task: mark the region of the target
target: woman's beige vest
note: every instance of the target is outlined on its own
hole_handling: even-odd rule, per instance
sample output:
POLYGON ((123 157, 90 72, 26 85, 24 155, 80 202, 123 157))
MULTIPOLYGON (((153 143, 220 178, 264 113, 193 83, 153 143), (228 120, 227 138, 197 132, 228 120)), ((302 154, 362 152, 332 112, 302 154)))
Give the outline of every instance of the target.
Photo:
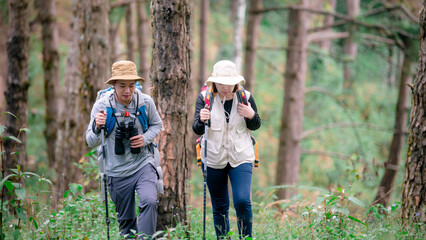
MULTIPOLYGON (((234 93, 232 107, 230 115, 229 123, 227 123, 223 104, 218 94, 215 95, 211 111, 211 124, 207 131, 207 166, 217 169, 222 169, 229 163, 233 168, 243 163, 253 163, 255 158, 252 141, 250 135, 250 131, 247 127, 244 117, 240 116, 237 111, 238 103, 236 93, 234 93)), ((201 143, 201 154, 203 163, 205 163, 204 150, 204 140, 201 143)), ((250 99, 250 93, 246 91, 247 99, 250 99)), ((205 92, 202 93, 205 97, 205 92)))

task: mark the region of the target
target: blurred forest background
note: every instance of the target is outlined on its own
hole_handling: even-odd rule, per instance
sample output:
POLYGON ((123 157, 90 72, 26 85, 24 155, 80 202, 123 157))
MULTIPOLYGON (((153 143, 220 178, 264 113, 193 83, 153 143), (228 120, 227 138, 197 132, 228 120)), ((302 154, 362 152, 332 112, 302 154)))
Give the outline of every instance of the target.
MULTIPOLYGON (((247 81, 245 88, 253 93, 263 126, 253 133, 259 145, 260 166, 254 170, 252 192, 253 207, 260 212, 277 204, 282 210, 277 212, 282 220, 294 214, 291 210, 297 204, 315 203, 325 193, 350 196, 354 202, 365 207, 380 204, 397 208, 401 206, 407 149, 411 89, 416 75, 419 47, 419 15, 423 2, 418 0, 319 0, 315 1, 279 0, 217 0, 171 1, 178 10, 186 9, 186 14, 181 14, 183 30, 179 35, 170 26, 156 23, 155 13, 162 1, 125 0, 57 1, 40 0, 10 1, 28 6, 27 18, 28 44, 27 81, 20 85, 8 84, 9 55, 11 13, 6 0, 0 0, 0 82, 1 112, 8 111, 19 116, 19 124, 2 115, 2 125, 12 128, 28 128, 30 132, 23 140, 23 147, 13 166, 7 155, 1 157, 9 160, 7 168, 16 168, 17 162, 26 170, 52 180, 54 208, 65 205, 63 195, 74 183, 81 187, 80 192, 97 192, 98 169, 95 152, 85 146, 84 135, 96 91, 107 87, 104 83, 110 75, 110 66, 115 60, 127 59, 136 62, 140 75, 146 79, 143 91, 152 95, 163 117, 167 117, 164 105, 169 104, 185 108, 181 125, 186 127, 183 140, 175 147, 184 149, 183 158, 176 157, 188 171, 176 177, 175 181, 183 180, 188 199, 180 202, 186 212, 202 208, 203 180, 200 169, 196 166, 195 139, 191 127, 196 96, 218 60, 227 59, 236 62, 247 81), (175 62, 184 66, 184 77, 167 70, 171 65, 162 65, 158 45, 163 44, 155 38, 161 31, 175 36, 186 55, 175 62), (26 114, 20 115, 7 106, 6 95, 27 90, 27 106, 22 107, 26 114), (186 89, 183 96, 166 95, 163 83, 169 87, 186 89), (161 80, 160 71, 168 72, 168 78, 161 80), (49 26, 57 32, 49 35, 49 26)), ((158 141, 165 157, 167 147, 161 139, 172 135, 166 132, 158 141)), ((170 200, 175 189, 170 188, 165 198, 170 200)), ((425 198, 423 189, 421 193, 423 210, 425 198)), ((179 52, 166 44, 164 49, 179 52)), ((180 14, 169 12, 170 19, 180 14)), ((166 169, 168 160, 162 160, 166 169)), ((22 23, 13 22, 17 28, 22 23)))

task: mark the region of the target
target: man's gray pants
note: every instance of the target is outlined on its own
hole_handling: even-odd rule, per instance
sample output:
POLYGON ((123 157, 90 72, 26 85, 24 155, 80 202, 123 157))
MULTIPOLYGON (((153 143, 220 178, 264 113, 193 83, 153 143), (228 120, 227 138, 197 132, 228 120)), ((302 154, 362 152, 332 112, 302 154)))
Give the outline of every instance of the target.
POLYGON ((115 205, 116 209, 120 232, 122 236, 128 235, 130 236, 134 236, 131 230, 143 236, 151 236, 155 233, 158 213, 157 212, 158 203, 157 196, 157 174, 155 169, 151 164, 147 164, 134 174, 127 177, 109 177, 108 182, 108 186, 111 198, 115 205), (140 199, 138 206, 140 210, 138 218, 136 218, 135 201, 135 191, 136 191, 140 199))

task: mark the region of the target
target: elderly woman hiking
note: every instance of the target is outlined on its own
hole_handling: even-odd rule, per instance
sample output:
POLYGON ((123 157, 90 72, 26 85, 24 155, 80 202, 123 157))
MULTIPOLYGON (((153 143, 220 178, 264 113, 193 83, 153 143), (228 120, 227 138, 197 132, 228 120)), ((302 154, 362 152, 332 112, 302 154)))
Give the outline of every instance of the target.
POLYGON ((94 147, 101 143, 101 128, 105 125, 106 149, 106 169, 108 176, 108 188, 116 209, 119 226, 122 236, 132 236, 134 231, 148 238, 155 233, 157 218, 157 183, 159 174, 155 167, 153 139, 158 135, 162 127, 162 122, 151 97, 136 89, 137 81, 143 79, 137 75, 136 65, 130 61, 117 61, 112 66, 112 76, 106 83, 112 85, 114 90, 107 92, 95 102, 91 112, 91 120, 86 132, 86 140, 89 146, 94 147), (135 202, 135 190, 140 198, 138 206, 140 210, 138 218, 136 217, 135 202))
MULTIPOLYGON (((206 157, 202 154, 202 163, 207 165, 207 184, 211 197, 215 230, 218 239, 225 238, 230 229, 228 216, 229 210, 228 177, 232 185, 233 200, 237 216, 237 224, 239 232, 241 238, 252 237, 252 211, 250 194, 251 188, 252 170, 255 158, 250 131, 258 129, 261 125, 261 120, 258 114, 254 99, 248 91, 240 90, 241 86, 245 81, 243 77, 238 74, 234 63, 227 60, 221 60, 214 65, 212 76, 206 82, 212 93, 209 97, 209 90, 204 91, 199 94, 196 101, 196 107, 194 116, 193 129, 196 134, 201 135, 205 133, 204 122, 209 121, 211 125, 207 128, 207 139, 208 143, 206 157), (247 97, 247 106, 241 102, 241 97, 247 97)), ((201 153, 205 152, 205 144, 201 140, 201 153)))

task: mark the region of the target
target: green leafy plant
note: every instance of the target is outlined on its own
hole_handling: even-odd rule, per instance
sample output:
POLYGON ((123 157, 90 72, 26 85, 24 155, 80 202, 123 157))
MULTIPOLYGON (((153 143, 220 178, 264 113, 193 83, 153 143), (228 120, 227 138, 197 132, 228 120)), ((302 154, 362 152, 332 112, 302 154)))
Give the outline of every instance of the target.
MULTIPOLYGON (((6 151, 4 149, 4 142, 8 140, 9 141, 14 141, 13 148, 11 155, 20 154, 15 151, 16 145, 21 143, 21 140, 19 138, 22 132, 30 133, 29 129, 25 128, 21 128, 19 131, 18 136, 4 136, 5 131, 7 127, 3 125, 0 125, 0 144, 1 168, 1 179, 0 186, 1 192, 0 221, 1 239, 5 238, 3 222, 3 213, 5 200, 6 188, 16 199, 11 199, 10 204, 13 208, 13 214, 18 217, 15 225, 12 225, 17 229, 19 229, 21 220, 26 220, 25 216, 23 213, 23 206, 22 204, 25 199, 26 193, 25 189, 23 186, 22 176, 29 175, 29 173, 22 174, 20 170, 20 166, 12 170, 13 174, 8 174, 6 177, 6 170, 7 166, 5 158, 6 151), (8 180, 14 178, 16 181, 8 180)), ((7 114, 17 119, 17 116, 12 113, 8 112, 3 112, 1 115, 7 114)), ((14 235, 15 237, 19 236, 19 231, 15 231, 14 235)))

